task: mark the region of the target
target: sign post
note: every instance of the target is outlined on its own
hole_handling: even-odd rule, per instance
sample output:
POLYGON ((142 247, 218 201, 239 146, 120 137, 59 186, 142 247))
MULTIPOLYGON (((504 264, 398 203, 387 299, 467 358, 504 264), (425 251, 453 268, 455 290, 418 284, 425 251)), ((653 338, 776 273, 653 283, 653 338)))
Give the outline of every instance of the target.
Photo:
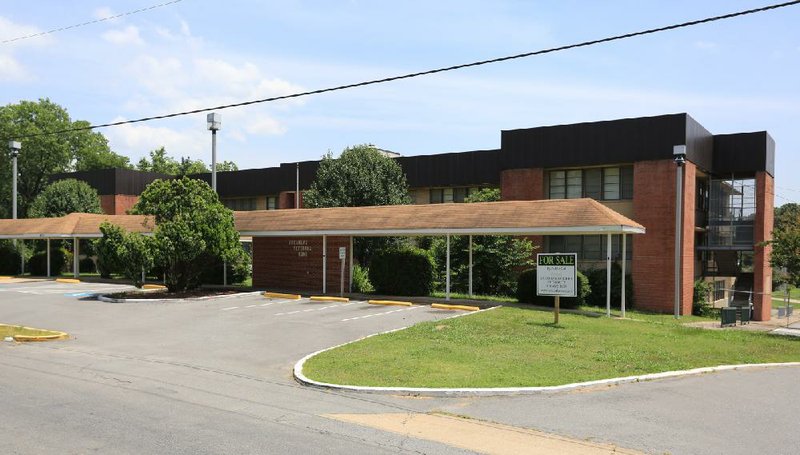
POLYGON ((537 255, 537 295, 542 296, 553 296, 555 300, 554 305, 554 323, 558 324, 559 320, 560 304, 560 297, 577 297, 577 253, 541 253, 537 255))
POLYGON ((343 297, 344 285, 344 273, 345 265, 346 251, 346 247, 339 247, 340 270, 340 297, 343 297))

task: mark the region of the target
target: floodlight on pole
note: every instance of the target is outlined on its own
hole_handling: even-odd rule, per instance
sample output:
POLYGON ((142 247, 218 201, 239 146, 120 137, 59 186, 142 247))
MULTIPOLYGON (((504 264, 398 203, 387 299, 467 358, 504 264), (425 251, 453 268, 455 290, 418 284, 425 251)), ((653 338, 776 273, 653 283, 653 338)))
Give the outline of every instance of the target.
POLYGON ((216 168, 216 133, 221 127, 221 115, 217 113, 209 113, 207 116, 207 129, 212 131, 212 155, 211 166, 212 188, 216 193, 217 189, 216 168))
POLYGON ((674 290, 674 316, 676 319, 680 317, 680 302, 682 290, 681 284, 682 242, 682 221, 683 177, 683 167, 685 163, 686 151, 686 145, 675 145, 673 148, 673 156, 677 167, 676 172, 676 202, 675 235, 674 279, 675 283, 674 290))
POLYGON ((12 219, 17 219, 17 193, 18 169, 17 160, 21 147, 21 143, 13 140, 8 142, 12 159, 12 219))

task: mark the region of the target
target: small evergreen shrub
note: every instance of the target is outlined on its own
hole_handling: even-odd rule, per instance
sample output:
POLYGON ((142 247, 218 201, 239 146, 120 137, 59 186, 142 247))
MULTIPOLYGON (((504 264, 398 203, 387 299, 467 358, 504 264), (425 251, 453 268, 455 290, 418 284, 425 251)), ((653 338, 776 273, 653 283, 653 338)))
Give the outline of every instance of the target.
POLYGON ((713 284, 714 283, 702 280, 696 280, 694 283, 693 297, 692 310, 692 314, 698 316, 708 316, 713 312, 709 301, 709 296, 713 289, 713 284))
POLYGON ((97 272, 95 263, 93 259, 89 257, 87 257, 79 260, 79 269, 81 273, 93 273, 97 272))
POLYGON ((427 296, 432 292, 434 279, 434 261, 430 254, 424 250, 412 247, 403 247, 405 248, 379 251, 373 256, 368 273, 369 279, 378 294, 414 296, 427 296))
POLYGON ((352 291, 358 293, 370 293, 374 292, 374 288, 369 279, 369 269, 365 267, 361 267, 360 265, 355 265, 353 268, 352 287, 352 291))
MULTIPOLYGON (((28 269, 33 276, 47 276, 47 255, 46 251, 40 251, 33 255, 28 262, 28 269)), ((67 264, 67 252, 63 249, 51 249, 51 254, 50 263, 52 276, 57 276, 66 270, 67 264)))
POLYGON ((9 240, 0 240, 0 275, 15 275, 19 273, 20 269, 20 255, 16 248, 14 248, 13 243, 9 240))
MULTIPOLYGON (((606 307, 606 293, 607 271, 604 269, 595 269, 587 272, 587 276, 591 287, 591 293, 587 299, 587 304, 593 306, 606 307)), ((611 276, 611 306, 617 308, 621 308, 621 285, 622 273, 621 266, 616 263, 612 263, 611 276)), ((633 295, 633 283, 630 275, 626 273, 626 284, 625 288, 626 300, 626 308, 631 308, 634 306, 633 295)))
MULTIPOLYGON (((216 258, 208 259, 208 265, 204 270, 201 276, 201 280, 202 284, 215 284, 220 285, 224 283, 223 266, 224 263, 227 269, 227 281, 228 285, 241 283, 251 276, 252 272, 252 260, 249 253, 239 248, 235 259, 225 264, 223 260, 216 258)), ((154 276, 163 274, 163 267, 156 265, 151 272, 154 276)))
MULTIPOLYGON (((536 295, 536 287, 537 281, 536 268, 523 271, 518 278, 516 297, 520 303, 528 303, 543 306, 554 306, 554 297, 550 296, 540 296, 536 295)), ((592 292, 588 278, 578 270, 577 275, 578 282, 577 297, 565 297, 560 299, 560 308, 575 308, 586 303, 587 296, 592 292)))

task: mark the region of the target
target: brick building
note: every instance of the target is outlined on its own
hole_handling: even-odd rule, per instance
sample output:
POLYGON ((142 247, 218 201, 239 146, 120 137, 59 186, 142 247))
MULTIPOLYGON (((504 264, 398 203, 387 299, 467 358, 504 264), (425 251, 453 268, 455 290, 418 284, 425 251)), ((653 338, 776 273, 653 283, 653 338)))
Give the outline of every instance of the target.
MULTIPOLYGON (((611 255, 615 261, 625 260, 634 282, 634 298, 638 307, 666 312, 672 311, 675 268, 676 164, 673 158, 673 146, 686 145, 681 204, 681 314, 690 314, 694 279, 702 278, 714 283, 714 300, 721 302, 733 296, 753 301, 757 319, 769 319, 771 300, 771 269, 769 265, 769 247, 759 245, 771 235, 773 216, 774 140, 765 132, 713 135, 686 113, 659 116, 502 131, 500 149, 394 158, 404 168, 415 204, 459 202, 478 188, 499 187, 504 201, 590 197, 645 226, 647 233, 629 240, 626 258, 621 257, 620 236, 613 239, 611 255)), ((294 208, 296 187, 308 189, 320 162, 310 161, 298 163, 284 163, 277 167, 218 173, 218 190, 223 203, 231 209, 240 211, 294 208)), ((78 178, 98 189, 104 211, 113 214, 125 213, 148 183, 168 176, 119 169, 62 174, 55 178, 78 178)), ((533 238, 546 251, 577 252, 583 268, 605 267, 606 243, 600 235, 548 236, 533 238)), ((193 176, 210 182, 210 174, 193 176)))

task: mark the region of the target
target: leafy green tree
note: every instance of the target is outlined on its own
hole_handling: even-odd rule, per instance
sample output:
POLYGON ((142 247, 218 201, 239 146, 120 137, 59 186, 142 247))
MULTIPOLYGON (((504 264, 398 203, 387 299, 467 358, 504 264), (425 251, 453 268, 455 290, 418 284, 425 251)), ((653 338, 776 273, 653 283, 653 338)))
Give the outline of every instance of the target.
MULTIPOLYGON (((145 157, 141 158, 135 168, 140 171, 155 172, 170 175, 181 176, 211 172, 202 160, 194 160, 189 157, 182 157, 178 160, 168 155, 164 146, 152 151, 149 154, 149 159, 145 157)), ((238 166, 232 161, 224 161, 217 164, 217 172, 238 170, 238 166)))
POLYGON ((166 277, 166 284, 170 292, 181 291, 199 286, 202 272, 219 260, 232 262, 240 258, 242 248, 234 224, 233 213, 221 204, 215 192, 204 182, 184 176, 179 179, 157 180, 147 186, 131 213, 154 216, 156 224, 152 245, 155 263, 164 269, 166 277))
MULTIPOLYGON (((533 250, 536 248, 529 239, 509 236, 473 236, 473 293, 488 295, 514 295, 516 291, 517 277, 521 270, 532 265, 533 250)), ((468 292, 469 264, 469 236, 451 236, 451 290, 458 292, 468 292)), ((446 238, 436 237, 429 240, 423 239, 421 243, 430 242, 430 249, 437 265, 437 280, 440 288, 444 288, 446 277, 446 238)), ((500 191, 496 189, 484 189, 467 197, 466 202, 488 202, 500 200, 500 191)))
POLYGON ((139 233, 132 233, 125 231, 118 226, 105 222, 100 227, 103 237, 98 243, 99 261, 105 264, 114 264, 124 276, 132 281, 136 287, 141 288, 143 284, 142 279, 143 272, 152 268, 154 259, 154 240, 139 233))
MULTIPOLYGON (((310 208, 398 205, 411 203, 407 180, 400 165, 394 160, 382 154, 372 145, 358 145, 344 150, 337 160, 329 153, 323 157, 315 178, 309 190, 303 193, 303 205, 310 208)), ((374 252, 401 243, 402 239, 390 238, 355 238, 354 243, 354 255, 360 263, 366 265, 374 252)))
POLYGON ((216 164, 216 168, 217 172, 219 172, 238 171, 239 169, 237 165, 234 162, 230 161, 224 161, 216 164))
POLYGON ((50 217, 60 217, 74 212, 89 213, 101 213, 98 192, 85 182, 72 179, 66 179, 57 181, 49 185, 39 194, 31 205, 28 216, 35 218, 50 217))
POLYGON ((43 133, 69 129, 78 126, 85 126, 86 122, 73 122, 64 108, 45 98, 37 101, 25 101, 0 107, 0 139, 4 145, 0 150, 0 216, 5 217, 10 216, 11 194, 11 166, 10 151, 6 145, 8 140, 15 139, 21 142, 22 149, 18 158, 19 177, 18 182, 18 205, 20 218, 27 216, 29 206, 40 192, 48 185, 50 175, 56 173, 105 167, 107 163, 124 161, 124 158, 111 152, 102 134, 85 130, 62 134, 36 135, 43 133))
POLYGON ((786 278, 789 284, 796 287, 800 286, 800 205, 791 203, 781 206, 776 212, 775 223, 775 227, 772 233, 772 240, 766 243, 771 244, 773 248, 770 260, 773 267, 782 268, 786 271, 786 278))

